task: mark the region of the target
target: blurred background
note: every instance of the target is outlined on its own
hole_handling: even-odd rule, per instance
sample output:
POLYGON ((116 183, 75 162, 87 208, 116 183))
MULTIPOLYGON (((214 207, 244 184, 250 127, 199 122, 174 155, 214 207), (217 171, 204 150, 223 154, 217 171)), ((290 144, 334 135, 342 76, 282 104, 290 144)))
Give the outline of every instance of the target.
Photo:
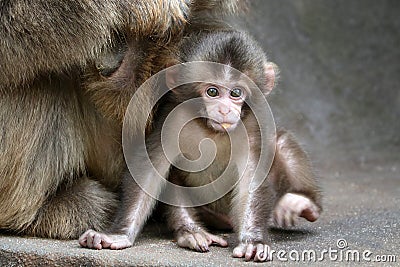
POLYGON ((335 169, 342 165, 365 169, 376 168, 400 174, 400 1, 375 0, 348 1, 344 0, 328 1, 304 0, 252 0, 252 10, 246 18, 244 27, 262 44, 270 59, 280 67, 281 72, 279 85, 269 100, 278 125, 293 131, 306 148, 314 162, 318 166, 335 169))

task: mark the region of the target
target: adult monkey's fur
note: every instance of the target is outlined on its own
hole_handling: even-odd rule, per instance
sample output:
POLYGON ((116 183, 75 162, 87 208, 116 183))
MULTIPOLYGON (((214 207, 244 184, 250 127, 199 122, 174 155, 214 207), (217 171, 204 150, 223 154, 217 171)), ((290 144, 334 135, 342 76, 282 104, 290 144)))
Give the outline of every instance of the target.
POLYGON ((66 239, 75 238, 89 228, 100 230, 105 228, 118 203, 115 191, 118 187, 122 171, 125 167, 120 140, 122 118, 127 104, 138 85, 151 75, 164 67, 162 57, 169 44, 180 38, 188 21, 215 15, 232 14, 240 10, 243 3, 239 0, 208 1, 204 0, 165 0, 147 1, 127 0, 51 1, 1 0, 0 6, 0 230, 35 236, 66 239), (119 73, 119 64, 128 56, 136 62, 132 73, 119 73), (105 85, 112 85, 109 91, 105 85))

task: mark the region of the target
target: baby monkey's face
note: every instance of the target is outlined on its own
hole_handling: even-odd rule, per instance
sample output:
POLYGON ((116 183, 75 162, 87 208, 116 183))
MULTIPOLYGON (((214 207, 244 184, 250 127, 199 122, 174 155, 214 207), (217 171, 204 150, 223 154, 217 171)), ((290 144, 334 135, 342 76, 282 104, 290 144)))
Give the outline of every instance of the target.
POLYGON ((208 126, 217 131, 231 131, 236 128, 241 118, 242 107, 247 96, 247 93, 244 87, 233 85, 229 87, 230 88, 209 84, 202 86, 199 91, 204 103, 205 109, 202 111, 207 114, 203 114, 207 119, 208 126))

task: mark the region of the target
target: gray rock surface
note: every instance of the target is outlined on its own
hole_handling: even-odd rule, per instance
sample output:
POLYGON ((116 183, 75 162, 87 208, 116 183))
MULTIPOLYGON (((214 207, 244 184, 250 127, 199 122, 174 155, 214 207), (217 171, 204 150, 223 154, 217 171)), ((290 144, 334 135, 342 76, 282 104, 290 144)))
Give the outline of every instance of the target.
MULTIPOLYGON (((378 256, 396 256, 397 264, 400 260, 399 256, 400 222, 399 199, 400 193, 398 172, 392 170, 392 165, 382 166, 382 169, 372 171, 349 169, 331 172, 324 170, 324 178, 321 182, 325 192, 324 207, 324 212, 319 220, 313 224, 303 221, 296 227, 290 230, 271 229, 272 249, 285 251, 281 258, 287 259, 287 262, 280 260, 275 252, 273 266, 285 266, 289 264, 309 264, 308 254, 304 254, 306 260, 302 260, 303 253, 314 251, 316 256, 316 266, 323 266, 353 264, 357 263, 367 266, 372 265, 378 256), (343 240, 348 244, 344 249, 338 249, 338 240, 343 240), (371 261, 362 258, 365 251, 371 251, 367 255, 371 261), (296 253, 299 253, 300 260, 296 261, 296 253), (360 261, 354 258, 353 254, 359 256, 360 261), (332 254, 322 253, 331 250, 332 254)), ((235 242, 235 234, 219 233, 226 236, 230 244, 228 248, 211 247, 210 253, 198 253, 178 248, 172 237, 166 230, 164 224, 153 223, 148 225, 134 247, 119 251, 102 250, 98 251, 81 248, 76 241, 61 241, 42 239, 5 236, 0 236, 0 266, 67 266, 72 265, 79 266, 241 266, 260 265, 260 263, 247 263, 240 259, 235 259, 230 256, 235 242)), ((396 266, 393 262, 382 266, 396 266)))
MULTIPOLYGON (((293 230, 271 229, 272 249, 289 251, 295 250, 301 254, 305 250, 314 250, 319 259, 324 250, 337 250, 342 259, 333 260, 326 254, 318 266, 334 265, 341 266, 355 261, 346 262, 346 254, 360 253, 362 265, 373 265, 378 255, 395 255, 398 265, 400 254, 400 148, 400 1, 380 0, 327 1, 307 0, 254 1, 253 15, 248 15, 244 24, 264 47, 272 61, 276 62, 281 70, 281 82, 269 101, 277 120, 277 124, 293 131, 309 152, 319 174, 324 194, 324 212, 316 223, 303 222, 293 230), (365 250, 371 251, 371 263, 361 258, 365 250), (347 241, 347 247, 338 249, 337 243, 341 238, 347 241)), ((164 224, 156 223, 148 226, 134 247, 120 251, 96 251, 80 248, 77 241, 61 241, 0 235, 0 266, 40 265, 125 266, 248 266, 254 264, 230 257, 235 241, 234 235, 225 233, 230 243, 230 248, 212 247, 210 252, 203 254, 177 248, 164 224)), ((292 261, 286 253, 287 262, 282 262, 275 255, 273 265, 308 263, 308 261, 292 261)), ((393 262, 381 266, 396 266, 393 262)), ((294 258, 296 252, 290 252, 294 258)))
POLYGON ((344 1, 290 0, 272 1, 253 1, 255 16, 249 16, 245 25, 264 46, 271 60, 277 63, 281 69, 281 84, 270 99, 270 103, 278 124, 294 131, 300 139, 304 141, 315 160, 319 163, 330 165, 339 162, 350 162, 371 167, 376 160, 389 161, 399 161, 400 131, 400 52, 399 48, 400 40, 400 2, 387 0, 379 1, 368 0, 344 1))

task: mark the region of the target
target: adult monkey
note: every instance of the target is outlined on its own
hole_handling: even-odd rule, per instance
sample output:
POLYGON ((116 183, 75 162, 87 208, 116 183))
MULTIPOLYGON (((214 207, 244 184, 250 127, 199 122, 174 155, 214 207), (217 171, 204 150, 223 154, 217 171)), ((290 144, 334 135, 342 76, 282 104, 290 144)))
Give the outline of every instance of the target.
MULTIPOLYGON (((19 0, 13 1, 1 0, 0 5, 0 132, 0 229, 10 232, 50 238, 75 238, 88 228, 104 229, 117 204, 117 199, 113 192, 117 188, 124 165, 120 143, 121 114, 125 111, 125 106, 134 92, 136 86, 154 72, 163 67, 158 53, 154 50, 180 37, 186 21, 213 11, 217 16, 223 13, 233 13, 241 7, 241 0, 208 1, 202 0, 168 0, 146 1, 124 0, 60 1, 55 2, 43 0, 31 1, 19 0), (91 89, 90 83, 96 82, 92 76, 86 83, 89 93, 83 88, 82 73, 93 63, 106 63, 97 65, 102 76, 96 78, 105 80, 119 76, 119 64, 128 55, 125 50, 110 50, 116 40, 122 40, 117 47, 124 47, 126 35, 135 42, 128 49, 138 54, 136 72, 116 81, 123 90, 109 93, 91 89), (103 54, 119 59, 108 64, 107 57, 103 54), (155 43, 151 50, 147 46, 149 42, 155 43)), ((133 58, 135 53, 128 53, 133 58)))

